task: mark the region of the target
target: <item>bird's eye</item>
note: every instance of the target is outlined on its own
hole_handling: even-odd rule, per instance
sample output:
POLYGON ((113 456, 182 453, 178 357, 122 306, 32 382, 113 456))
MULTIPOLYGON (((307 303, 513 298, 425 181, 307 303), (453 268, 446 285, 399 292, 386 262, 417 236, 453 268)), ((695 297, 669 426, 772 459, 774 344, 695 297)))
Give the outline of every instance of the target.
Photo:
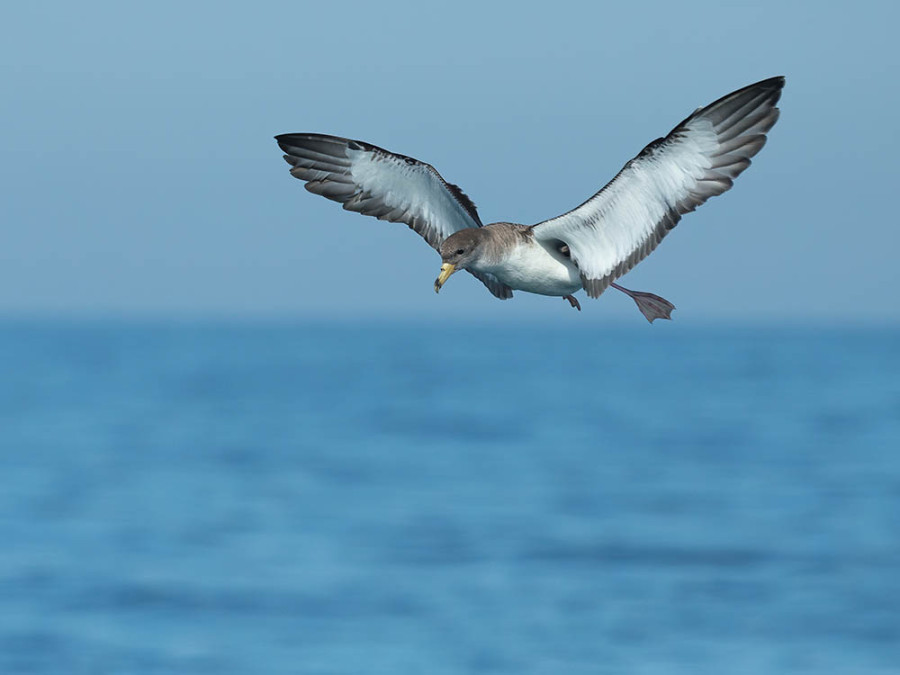
POLYGON ((461 255, 465 252, 464 249, 457 249, 456 252, 457 255, 461 255))

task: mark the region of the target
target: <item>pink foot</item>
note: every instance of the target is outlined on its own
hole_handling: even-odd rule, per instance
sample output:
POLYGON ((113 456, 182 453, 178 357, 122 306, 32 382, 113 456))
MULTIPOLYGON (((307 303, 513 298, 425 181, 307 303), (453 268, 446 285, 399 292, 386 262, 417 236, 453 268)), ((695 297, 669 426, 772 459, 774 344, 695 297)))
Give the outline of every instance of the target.
POLYGON ((650 293, 629 290, 615 283, 611 283, 612 287, 625 293, 634 300, 641 312, 647 319, 651 323, 658 318, 671 320, 671 312, 675 309, 674 305, 663 298, 654 294, 650 293))
POLYGON ((563 296, 563 299, 568 300, 571 306, 579 311, 581 311, 580 303, 574 296, 570 295, 565 295, 567 296, 563 296))

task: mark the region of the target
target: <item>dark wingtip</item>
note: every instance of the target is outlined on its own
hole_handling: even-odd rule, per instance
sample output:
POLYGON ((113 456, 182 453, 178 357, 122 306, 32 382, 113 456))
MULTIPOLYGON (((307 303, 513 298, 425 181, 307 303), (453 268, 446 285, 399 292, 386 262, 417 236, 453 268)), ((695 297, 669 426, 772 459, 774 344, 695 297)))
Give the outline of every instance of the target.
POLYGON ((278 134, 274 138, 283 152, 290 154, 291 150, 290 151, 291 146, 297 146, 299 139, 304 138, 304 134, 293 133, 278 134))
POLYGON ((744 90, 762 88, 766 88, 779 89, 783 88, 786 82, 786 77, 782 75, 767 78, 742 88, 744 90))
POLYGON ((781 90, 785 87, 786 80, 785 76, 775 76, 761 81, 744 88, 746 90, 756 89, 757 90, 767 90, 771 91, 776 103, 781 94, 781 90))
POLYGON ((710 108, 717 103, 749 91, 771 91, 775 96, 775 102, 780 96, 780 92, 783 88, 786 82, 785 76, 774 76, 746 86, 732 93, 722 97, 705 108, 710 108))
POLYGON ((287 140, 288 134, 281 134, 274 137, 280 149, 285 153, 289 153, 289 150, 287 146, 287 140))

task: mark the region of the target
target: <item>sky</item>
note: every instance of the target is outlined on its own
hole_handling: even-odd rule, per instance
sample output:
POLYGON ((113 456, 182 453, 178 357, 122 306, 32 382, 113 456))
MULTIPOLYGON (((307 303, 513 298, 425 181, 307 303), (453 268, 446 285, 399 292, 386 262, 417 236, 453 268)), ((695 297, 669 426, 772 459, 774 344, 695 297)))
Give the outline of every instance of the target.
POLYGON ((0 12, 0 123, 0 316, 367 317, 573 321, 644 321, 628 298, 611 290, 595 302, 581 295, 584 312, 578 315, 562 300, 523 294, 501 304, 469 275, 455 276, 436 297, 432 285, 440 264, 438 255, 404 226, 362 217, 308 192, 290 176, 272 136, 288 132, 318 132, 358 138, 428 162, 472 196, 485 223, 499 220, 532 224, 567 211, 594 193, 649 141, 668 132, 692 110, 744 85, 778 74, 787 78, 779 119, 766 146, 730 191, 685 217, 659 248, 621 281, 630 288, 658 293, 676 304, 675 321, 900 322, 897 194, 900 49, 894 37, 900 14, 897 3, 556 2, 530 6, 461 1, 432 6, 418 1, 204 3, 12 2, 0 12))

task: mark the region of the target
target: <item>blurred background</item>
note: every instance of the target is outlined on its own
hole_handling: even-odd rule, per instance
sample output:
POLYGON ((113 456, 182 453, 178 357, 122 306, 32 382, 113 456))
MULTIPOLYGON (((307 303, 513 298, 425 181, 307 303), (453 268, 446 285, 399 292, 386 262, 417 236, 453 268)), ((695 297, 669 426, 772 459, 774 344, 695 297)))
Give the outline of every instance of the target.
POLYGON ((162 2, 152 4, 34 2, 3 9, 0 74, 6 94, 0 138, 0 664, 2 673, 897 673, 900 660, 900 313, 894 192, 899 52, 892 33, 900 11, 890 3, 858 3, 848 10, 809 4, 634 3, 609 7, 560 2, 548 7, 262 2, 243 8, 162 2), (606 294, 577 313, 561 300, 524 295, 499 303, 473 279, 456 277, 435 297, 438 257, 405 227, 346 213, 290 177, 272 135, 307 130, 355 137, 429 162, 473 197, 483 219, 534 223, 580 204, 646 144, 702 105, 746 84, 781 73, 788 81, 769 143, 731 191, 692 214, 623 283, 662 295, 678 306, 673 321, 649 325, 624 294, 606 294))

